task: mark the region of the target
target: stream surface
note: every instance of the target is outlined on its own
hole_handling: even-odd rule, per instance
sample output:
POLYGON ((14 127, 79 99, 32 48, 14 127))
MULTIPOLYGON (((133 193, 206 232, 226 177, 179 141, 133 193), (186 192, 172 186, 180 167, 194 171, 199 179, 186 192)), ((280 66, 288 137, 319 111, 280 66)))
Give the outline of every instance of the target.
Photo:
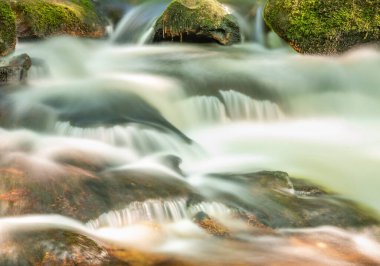
MULTIPOLYGON (((63 191, 72 190, 80 194, 80 183, 66 176, 69 171, 95 179, 99 176, 114 180, 131 172, 145 180, 146 176, 162 180, 163 184, 175 184, 184 189, 171 195, 172 188, 166 189, 166 185, 147 185, 147 191, 101 208, 95 210, 87 207, 67 213, 50 210, 46 212, 35 210, 17 215, 17 205, 13 214, 0 218, 0 242, 6 240, 8 234, 60 230, 78 233, 106 247, 141 250, 155 254, 169 254, 188 259, 196 258, 205 264, 223 262, 219 265, 339 265, 380 265, 379 230, 373 228, 355 229, 332 226, 301 227, 279 226, 274 235, 252 235, 246 225, 233 217, 236 205, 230 198, 238 199, 246 205, 255 204, 255 193, 240 182, 218 176, 226 174, 239 175, 264 171, 283 171, 294 177, 311 181, 367 208, 371 215, 380 217, 380 74, 380 51, 366 47, 333 57, 299 55, 284 47, 269 49, 263 46, 263 36, 259 35, 251 41, 229 47, 214 45, 164 44, 154 45, 144 44, 152 21, 147 18, 162 11, 162 7, 149 7, 138 10, 134 9, 124 18, 108 40, 94 41, 63 37, 37 42, 19 44, 17 53, 27 53, 33 58, 42 58, 46 64, 31 67, 28 84, 21 89, 2 97, 1 106, 6 112, 0 130, 0 164, 2 172, 21 171, 31 180, 40 184, 39 193, 49 194, 55 183, 65 183, 63 191), (194 222, 194 217, 199 211, 216 219, 236 234, 241 241, 233 242, 211 237, 194 222), (359 258, 336 256, 329 248, 334 246, 360 254, 359 258), (198 194, 203 199, 190 206, 188 194, 183 190, 198 194), (127 23, 145 13, 142 25, 131 25, 127 23)), ((0 183, 0 202, 9 197, 0 183)), ((258 33, 263 26, 260 21, 250 28, 258 33)), ((1 211, 6 212, 9 205, 0 203, 1 211)), ((260 206, 276 213, 273 206, 260 206)), ((286 193, 294 193, 291 183, 286 193)), ((12 190, 16 198, 24 194, 12 190)), ((96 192, 101 195, 102 186, 96 192)))

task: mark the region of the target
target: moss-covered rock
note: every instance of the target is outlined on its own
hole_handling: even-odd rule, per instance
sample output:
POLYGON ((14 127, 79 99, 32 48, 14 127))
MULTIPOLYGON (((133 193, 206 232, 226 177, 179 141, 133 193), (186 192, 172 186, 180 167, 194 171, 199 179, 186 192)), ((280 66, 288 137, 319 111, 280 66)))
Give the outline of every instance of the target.
POLYGON ((275 32, 292 46, 297 51, 302 53, 321 54, 328 54, 339 53, 359 44, 375 42, 380 40, 380 6, 378 1, 374 0, 355 0, 351 1, 331 0, 319 1, 321 0, 268 0, 265 8, 264 15, 266 22, 275 32))
POLYGON ((229 45, 240 42, 240 29, 236 20, 222 4, 215 0, 173 0, 162 15, 157 21, 155 25, 153 42, 169 41, 186 42, 214 42, 225 45, 229 45))
POLYGON ((14 50, 16 43, 16 20, 14 15, 11 9, 10 2, 7 0, 3 0, 1 1, 0 2, 0 56, 4 56, 8 54, 12 51, 14 50))
POLYGON ((11 0, 11 4, 17 19, 17 36, 20 38, 44 38, 49 36, 62 35, 68 35, 84 37, 101 37, 105 35, 105 21, 97 12, 94 5, 91 0, 63 0, 59 1, 53 0, 11 0))

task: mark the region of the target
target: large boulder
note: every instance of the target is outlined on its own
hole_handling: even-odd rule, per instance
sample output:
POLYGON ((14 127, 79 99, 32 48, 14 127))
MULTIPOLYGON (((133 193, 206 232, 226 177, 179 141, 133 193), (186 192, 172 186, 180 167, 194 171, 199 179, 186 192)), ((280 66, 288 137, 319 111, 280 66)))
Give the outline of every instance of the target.
POLYGON ((7 55, 14 50, 16 43, 16 20, 14 15, 11 9, 10 2, 7 0, 5 0, 0 1, 0 56, 4 56, 7 55))
POLYGON ((360 0, 347 1, 333 0, 318 1, 314 0, 269 0, 266 5, 264 13, 265 19, 267 23, 276 33, 293 47, 297 51, 302 53, 319 54, 329 54, 340 53, 360 44, 367 43, 376 42, 380 40, 380 8, 378 1, 368 0, 364 1, 360 0))
POLYGON ((90 37, 95 38, 104 36, 106 32, 104 19, 100 16, 91 0, 63 0, 59 1, 49 0, 11 0, 12 8, 16 16, 17 26, 17 37, 22 38, 43 38, 58 35, 68 35, 84 37, 90 37))
POLYGON ((229 45, 240 42, 241 39, 239 26, 235 18, 230 13, 227 8, 215 0, 173 0, 162 15, 157 21, 154 28, 154 35, 153 42, 169 41, 186 42, 215 42, 224 45, 229 45))

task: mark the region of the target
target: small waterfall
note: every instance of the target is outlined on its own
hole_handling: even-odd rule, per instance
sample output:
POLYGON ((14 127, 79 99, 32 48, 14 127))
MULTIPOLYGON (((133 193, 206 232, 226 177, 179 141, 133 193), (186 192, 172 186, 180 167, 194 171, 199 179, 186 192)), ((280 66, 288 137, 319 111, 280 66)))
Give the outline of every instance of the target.
POLYGON ((219 91, 222 100, 221 100, 214 96, 198 96, 192 97, 184 102, 184 109, 192 112, 194 117, 193 119, 195 124, 206 124, 225 123, 233 121, 249 120, 262 122, 269 121, 274 121, 283 119, 285 115, 277 104, 267 100, 256 100, 239 92, 232 90, 227 91, 219 91))
POLYGON ((59 135, 64 136, 87 139, 93 139, 113 145, 131 148, 141 155, 145 155, 157 152, 174 152, 182 155, 196 152, 196 148, 189 145, 184 145, 184 142, 180 138, 173 134, 158 131, 158 130, 135 124, 131 125, 118 125, 110 127, 101 126, 90 128, 84 128, 72 126, 69 122, 57 122, 55 125, 54 132, 59 135))
POLYGON ((98 229, 104 227, 120 228, 143 222, 167 223, 172 222, 178 222, 185 219, 190 219, 199 212, 203 212, 215 218, 230 216, 235 211, 220 203, 212 202, 204 202, 188 207, 186 198, 179 198, 181 199, 165 200, 149 200, 142 202, 134 202, 128 205, 127 208, 103 214, 96 219, 90 221, 85 225, 92 229, 98 229))
POLYGON ((145 3, 134 8, 126 14, 120 22, 110 40, 112 43, 116 43, 120 44, 125 43, 140 43, 149 39, 148 35, 154 22, 162 13, 165 9, 167 5, 168 1, 157 1, 154 3, 145 3))
POLYGON ((88 227, 95 229, 103 227, 114 227, 118 228, 142 222, 156 222, 161 223, 178 221, 187 218, 186 207, 186 199, 179 199, 177 200, 171 200, 167 201, 159 200, 149 200, 142 202, 133 202, 125 209, 117 211, 113 211, 103 214, 98 218, 87 223, 88 227))
POLYGON ((254 40, 258 43, 264 46, 265 44, 265 24, 263 16, 263 7, 261 6, 259 6, 256 11, 255 23, 254 34, 254 40))
POLYGON ((239 92, 231 90, 227 91, 219 91, 223 98, 223 102, 225 103, 226 109, 229 116, 232 120, 246 120, 269 121, 278 120, 283 119, 284 115, 280 108, 277 104, 270 101, 266 100, 261 101, 255 100, 239 92))
POLYGON ((213 96, 196 96, 192 97, 184 102, 184 110, 191 110, 195 117, 195 123, 205 123, 209 124, 216 123, 223 123, 228 121, 229 119, 226 112, 226 109, 222 102, 217 98, 213 96))

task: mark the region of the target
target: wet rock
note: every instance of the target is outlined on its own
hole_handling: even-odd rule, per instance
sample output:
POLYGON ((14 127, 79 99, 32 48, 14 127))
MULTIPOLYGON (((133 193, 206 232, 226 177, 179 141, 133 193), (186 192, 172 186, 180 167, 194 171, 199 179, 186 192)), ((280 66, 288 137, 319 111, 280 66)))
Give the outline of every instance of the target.
POLYGON ((33 214, 58 214, 70 217, 85 222, 97 218, 102 214, 114 210, 124 209, 129 203, 151 199, 162 199, 187 197, 192 191, 185 182, 178 179, 137 171, 124 171, 100 173, 88 169, 94 169, 86 165, 84 169, 73 165, 64 165, 39 161, 38 159, 27 158, 20 155, 2 162, 0 169, 0 217, 33 214))
POLYGON ((240 42, 240 29, 236 20, 225 7, 215 0, 173 0, 162 15, 157 21, 154 28, 154 35, 153 42, 172 41, 180 42, 211 43, 218 43, 224 45, 229 45, 240 42))
POLYGON ((250 198, 248 199, 243 199, 234 195, 222 194, 217 197, 217 200, 236 206, 254 215, 259 222, 271 228, 288 228, 311 227, 330 225, 342 227, 362 227, 376 224, 380 224, 371 211, 349 200, 344 199, 309 182, 292 178, 283 172, 271 172, 265 171, 256 173, 239 175, 222 175, 221 178, 234 181, 247 188, 250 198))
POLYGON ((50 0, 11 0, 12 8, 16 17, 17 27, 17 37, 22 39, 41 38, 46 38, 50 36, 65 35, 96 38, 103 37, 106 33, 105 27, 106 23, 103 17, 97 11, 91 0, 82 0, 78 1, 70 0, 64 0, 59 2, 50 0))
POLYGON ((28 71, 32 65, 31 58, 26 54, 16 56, 12 57, 8 60, 0 61, 0 87, 3 86, 16 85, 21 84, 26 82, 27 78, 28 71))
POLYGON ((318 54, 330 54, 339 53, 361 44, 373 42, 378 42, 380 39, 380 7, 376 1, 346 1, 332 0, 324 1, 302 0, 269 0, 265 8, 265 19, 267 23, 276 33, 293 47, 297 51, 301 53, 318 54))
POLYGON ((255 215, 243 211, 239 211, 232 216, 232 218, 237 219, 246 223, 249 227, 253 229, 252 234, 259 235, 269 235, 274 233, 275 231, 271 228, 261 223, 255 215))
POLYGON ((15 49, 16 41, 16 19, 11 9, 10 2, 9 0, 2 0, 0 3, 0 56, 4 56, 9 54, 10 53, 15 49))
POLYGON ((218 237, 229 237, 230 233, 228 229, 220 223, 205 213, 203 212, 199 212, 193 217, 193 221, 207 232, 212 235, 218 237))

